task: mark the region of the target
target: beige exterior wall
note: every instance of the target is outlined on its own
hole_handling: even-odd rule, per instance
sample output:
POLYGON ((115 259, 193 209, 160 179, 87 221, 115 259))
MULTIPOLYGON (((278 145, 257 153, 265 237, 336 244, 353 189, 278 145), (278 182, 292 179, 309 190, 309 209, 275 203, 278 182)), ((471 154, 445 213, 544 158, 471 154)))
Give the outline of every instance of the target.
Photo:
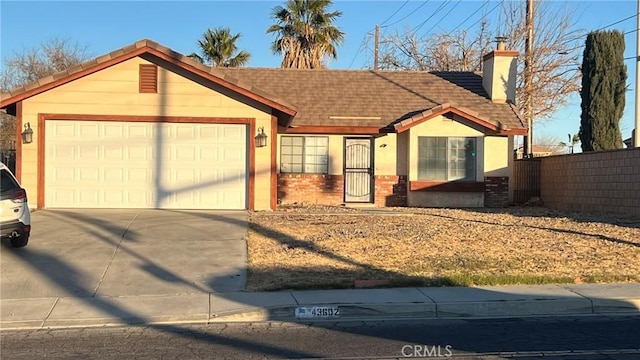
POLYGON ((386 134, 375 139, 374 146, 374 152, 375 156, 374 163, 375 168, 374 171, 374 175, 380 176, 389 175, 397 175, 397 170, 398 154, 400 149, 398 147, 398 134, 386 134))
POLYGON ((486 136, 484 139, 484 152, 487 156, 484 156, 484 176, 493 177, 505 177, 509 176, 509 164, 512 152, 509 151, 510 147, 510 141, 513 137, 486 136))
POLYGON ((397 167, 397 175, 403 176, 407 176, 409 172, 410 152, 409 142, 410 132, 406 131, 397 135, 397 146, 398 150, 397 167))
POLYGON ((495 57, 492 56, 483 62, 482 71, 482 81, 483 87, 488 94, 491 99, 494 91, 494 80, 493 82, 494 74, 494 61, 495 57))
MULTIPOLYGON (((478 160, 477 164, 476 181, 483 183, 485 176, 509 176, 508 164, 509 160, 509 141, 508 137, 486 136, 481 128, 465 124, 464 120, 457 118, 453 120, 440 116, 417 125, 408 130, 408 157, 409 181, 418 181, 418 136, 477 137, 477 147, 476 156, 478 160)), ((430 191, 409 191, 407 198, 408 206, 429 207, 484 207, 484 192, 452 192, 430 191)))
POLYGON ((486 60, 483 65, 483 86, 491 98, 495 102, 505 102, 508 100, 515 102, 517 68, 517 56, 495 54, 486 60))
MULTIPOLYGON (((414 181, 418 180, 418 137, 427 136, 468 137, 477 137, 477 158, 482 160, 483 152, 483 144, 482 137, 485 135, 477 129, 465 125, 457 121, 448 119, 440 115, 439 117, 426 121, 409 129, 409 181, 414 181)), ((484 163, 479 160, 477 168, 476 181, 483 181, 484 176, 483 169, 484 163)))
MULTIPOLYGON (((374 175, 395 175, 396 171, 397 147, 396 134, 388 134, 374 139, 374 167, 374 175)), ((310 134, 285 134, 278 134, 277 150, 278 148, 277 163, 278 172, 280 172, 280 146, 282 136, 326 137, 329 137, 329 148, 328 171, 328 175, 343 175, 344 165, 344 138, 367 137, 369 136, 349 135, 332 135, 310 134)))
POLYGON ((515 136, 508 136, 508 153, 507 164, 508 168, 509 180, 508 185, 509 183, 508 198, 510 204, 514 201, 514 178, 515 180, 514 171, 514 156, 513 156, 515 149, 515 136))
MULTIPOLYGON (((140 64, 150 64, 150 62, 138 57, 121 63, 27 99, 23 103, 23 123, 30 122, 34 131, 38 132, 38 113, 106 115, 171 116, 242 118, 256 118, 256 127, 264 127, 266 133, 271 134, 271 116, 268 109, 262 106, 254 107, 235 100, 159 66, 158 71, 158 94, 139 93, 138 77, 140 64)), ((256 210, 266 210, 270 208, 270 170, 271 146, 255 149, 255 197, 254 202, 256 210)), ((37 134, 34 134, 34 143, 22 145, 22 182, 30 195, 29 204, 36 208, 37 181, 38 143, 37 134)))

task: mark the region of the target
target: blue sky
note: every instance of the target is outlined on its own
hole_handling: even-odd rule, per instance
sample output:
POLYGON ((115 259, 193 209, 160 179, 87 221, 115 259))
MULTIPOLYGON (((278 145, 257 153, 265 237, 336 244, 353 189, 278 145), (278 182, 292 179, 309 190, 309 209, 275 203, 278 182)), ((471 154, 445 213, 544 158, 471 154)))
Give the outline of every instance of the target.
MULTIPOLYGON (((270 19, 271 9, 284 1, 22 1, 2 1, 0 3, 0 56, 3 60, 16 52, 35 47, 53 37, 67 38, 87 46, 89 54, 98 56, 145 38, 149 38, 184 54, 196 51, 196 43, 206 29, 221 26, 231 27, 232 32, 243 34, 238 42, 239 48, 249 51, 252 56, 249 67, 278 67, 281 59, 269 51, 273 36, 265 33, 266 28, 274 22, 270 19)), ((467 29, 477 21, 484 11, 495 24, 499 10, 489 11, 499 4, 499 0, 450 0, 410 1, 405 4, 404 0, 379 1, 365 0, 334 0, 333 9, 343 11, 343 16, 335 23, 345 34, 345 42, 338 50, 339 60, 330 63, 330 68, 359 69, 371 63, 371 53, 362 49, 363 41, 376 25, 385 22, 389 26, 382 29, 383 33, 415 27, 426 21, 420 31, 442 32, 456 28, 467 29), (480 7, 479 12, 469 18, 480 7)), ((576 10, 576 27, 587 30, 596 30, 637 13, 637 0, 621 1, 568 1, 576 10)), ((552 119, 534 127, 534 140, 537 134, 551 134, 564 141, 569 133, 576 133, 579 127, 580 97, 576 93, 569 101, 569 105, 556 113, 552 119)), ((634 126, 635 108, 635 60, 627 60, 629 89, 624 116, 621 123, 623 137, 628 138, 634 126)), ((626 57, 634 57, 636 50, 636 32, 626 34, 626 57)), ((635 30, 637 26, 635 17, 608 28, 625 32, 635 30)), ((563 2, 554 0, 553 5, 561 6, 563 2)))

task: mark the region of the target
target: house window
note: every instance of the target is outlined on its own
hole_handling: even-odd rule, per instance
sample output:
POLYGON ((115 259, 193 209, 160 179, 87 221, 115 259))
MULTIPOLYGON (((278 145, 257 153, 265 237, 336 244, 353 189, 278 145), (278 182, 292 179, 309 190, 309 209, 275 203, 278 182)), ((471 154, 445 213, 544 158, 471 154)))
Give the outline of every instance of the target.
POLYGON ((281 139, 281 148, 280 169, 281 173, 315 173, 326 174, 328 171, 328 137, 283 136, 281 139))
POLYGON ((418 137, 418 180, 435 181, 475 181, 476 177, 477 160, 476 159, 477 139, 474 137, 418 137))

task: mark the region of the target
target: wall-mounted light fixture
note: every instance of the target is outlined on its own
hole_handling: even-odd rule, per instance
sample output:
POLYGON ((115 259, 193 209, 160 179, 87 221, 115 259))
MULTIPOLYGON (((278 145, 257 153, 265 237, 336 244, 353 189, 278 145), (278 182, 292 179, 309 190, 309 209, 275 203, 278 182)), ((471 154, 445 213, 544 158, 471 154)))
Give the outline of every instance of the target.
POLYGON ((24 126, 24 130, 21 134, 23 143, 26 144, 32 143, 33 139, 33 130, 32 130, 29 122, 27 122, 24 126))
POLYGON ((258 127, 258 133, 255 137, 255 141, 256 147, 265 147, 267 144, 267 136, 264 132, 264 127, 260 127, 259 129, 258 127))

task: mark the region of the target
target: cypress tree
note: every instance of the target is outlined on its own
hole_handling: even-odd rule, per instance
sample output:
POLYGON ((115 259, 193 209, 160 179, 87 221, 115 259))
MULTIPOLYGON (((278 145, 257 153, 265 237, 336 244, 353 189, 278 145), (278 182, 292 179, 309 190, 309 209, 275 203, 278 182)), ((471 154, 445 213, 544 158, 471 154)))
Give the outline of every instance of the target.
POLYGON ((585 44, 582 67, 581 112, 581 123, 579 135, 583 152, 622 148, 622 140, 619 125, 624 110, 627 74, 627 69, 624 63, 624 52, 625 48, 624 35, 616 30, 611 31, 596 31, 588 34, 585 44))

